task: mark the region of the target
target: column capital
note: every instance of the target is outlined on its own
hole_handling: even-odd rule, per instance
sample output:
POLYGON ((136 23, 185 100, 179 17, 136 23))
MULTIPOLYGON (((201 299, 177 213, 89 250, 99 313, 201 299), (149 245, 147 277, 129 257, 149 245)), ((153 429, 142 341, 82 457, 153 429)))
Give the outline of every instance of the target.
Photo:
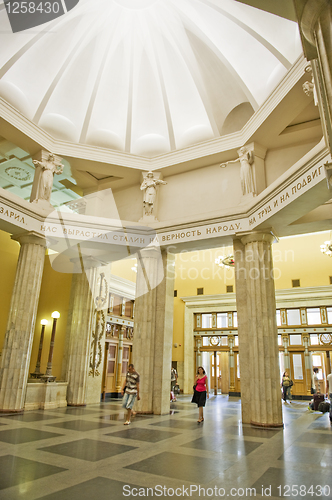
MULTIPOLYGON (((69 260, 74 266, 73 272, 78 273, 86 271, 84 270, 97 269, 103 267, 108 264, 103 261, 91 255, 84 255, 71 257, 67 251, 62 253, 64 254, 67 253, 69 260)), ((78 248, 72 247, 75 248, 75 253, 79 253, 78 248)), ((69 252, 72 250, 70 248, 69 252)))
POLYGON ((301 34, 314 46, 315 44, 315 38, 314 34, 317 21, 321 16, 323 12, 330 4, 329 0, 306 0, 304 4, 302 0, 295 0, 295 6, 296 10, 301 34))
POLYGON ((140 257, 144 259, 147 258, 152 258, 156 259, 160 257, 161 251, 159 246, 157 245, 150 245, 148 246, 140 249, 137 253, 138 254, 137 259, 139 263, 139 261, 140 257))
MULTIPOLYGON (((255 157, 258 157, 264 160, 266 156, 267 148, 263 146, 256 142, 246 143, 245 148, 248 150, 246 151, 251 151, 254 153, 255 157)), ((240 150, 240 148, 238 151, 239 154, 240 150)))
POLYGON ((278 241, 278 239, 272 231, 261 232, 259 231, 252 231, 252 232, 239 235, 239 238, 243 245, 246 245, 253 242, 266 242, 271 244, 278 241))
POLYGON ((25 244, 34 244, 46 247, 46 238, 38 233, 34 231, 28 231, 30 232, 21 233, 14 235, 11 236, 11 239, 20 243, 21 246, 25 244))

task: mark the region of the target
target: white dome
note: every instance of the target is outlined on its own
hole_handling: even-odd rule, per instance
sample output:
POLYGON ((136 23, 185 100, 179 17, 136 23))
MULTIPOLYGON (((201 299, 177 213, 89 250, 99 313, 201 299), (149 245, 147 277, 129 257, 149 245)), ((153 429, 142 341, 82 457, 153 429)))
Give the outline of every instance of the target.
POLYGON ((293 22, 232 0, 81 0, 68 13, 44 25, 18 33, 11 33, 5 8, 0 11, 0 95, 36 124, 56 138, 76 143, 88 144, 149 157, 186 147, 239 130, 267 97, 301 52, 297 24, 293 22))

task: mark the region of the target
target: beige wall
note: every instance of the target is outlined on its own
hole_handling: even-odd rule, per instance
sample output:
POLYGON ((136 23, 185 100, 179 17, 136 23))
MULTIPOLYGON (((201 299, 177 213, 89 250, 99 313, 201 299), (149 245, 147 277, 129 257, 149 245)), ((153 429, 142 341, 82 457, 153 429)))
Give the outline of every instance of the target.
MULTIPOLYGON (((204 295, 225 294, 227 285, 233 285, 235 290, 235 282, 232 268, 219 268, 215 263, 215 258, 219 255, 232 253, 232 246, 224 249, 218 249, 187 253, 177 254, 175 262, 175 287, 178 296, 174 300, 174 326, 173 343, 177 343, 179 347, 173 349, 172 361, 183 361, 184 323, 184 311, 185 307, 181 297, 197 296, 197 288, 204 288, 204 295)), ((321 253, 320 245, 330 238, 330 233, 326 232, 296 237, 283 238, 277 243, 273 245, 273 252, 275 275, 275 289, 283 289, 292 288, 292 280, 299 279, 301 287, 330 286, 329 276, 332 276, 332 258, 321 253)))
POLYGON ((137 276, 136 272, 131 269, 135 265, 136 261, 136 259, 123 259, 125 260, 116 261, 111 264, 111 273, 114 275, 119 277, 133 282, 136 283, 136 276, 137 276))
MULTIPOLYGON (((160 222, 173 224, 195 219, 200 220, 210 217, 216 213, 233 214, 240 210, 241 204, 249 202, 243 198, 240 183, 240 164, 237 162, 221 169, 219 163, 178 174, 163 177, 167 184, 159 187, 155 210, 155 214, 160 222)), ((265 163, 265 178, 268 186, 291 167, 315 146, 322 139, 320 134, 316 139, 281 148, 267 151, 265 163)), ((143 216, 143 195, 139 185, 113 191, 113 195, 121 220, 126 221, 137 221, 143 216)), ((232 159, 238 158, 235 151, 232 159)))
POLYGON ((34 371, 38 353, 41 328, 40 321, 46 318, 49 322, 45 329, 45 333, 41 364, 41 372, 45 373, 48 357, 50 340, 52 328, 52 320, 51 315, 53 311, 60 311, 60 317, 57 321, 57 324, 52 369, 52 374, 56 376, 58 381, 60 380, 67 322, 72 276, 72 274, 59 273, 52 269, 48 256, 46 256, 42 281, 40 297, 36 321, 35 333, 31 356, 30 368, 30 372, 34 371))
MULTIPOLYGON (((60 378, 67 318, 72 275, 64 274, 55 272, 51 267, 48 256, 46 256, 36 322, 35 333, 31 356, 30 371, 34 371, 38 352, 41 327, 39 322, 44 318, 50 321, 45 330, 45 338, 42 356, 41 372, 45 372, 48 355, 52 324, 51 314, 54 310, 58 310, 61 315, 58 321, 56 335, 53 362, 53 373, 58 379, 60 378)), ((2 350, 7 324, 8 314, 14 282, 20 246, 20 244, 10 239, 10 234, 0 230, 0 244, 1 250, 0 269, 2 285, 0 289, 0 351, 2 350)))
POLYGON ((268 186, 277 179, 300 158, 310 151, 316 144, 320 141, 321 137, 319 137, 313 141, 311 140, 301 144, 291 145, 286 148, 272 149, 268 150, 265 160, 266 174, 266 181, 268 186))
POLYGON ((8 315, 14 282, 16 269, 20 247, 19 243, 11 239, 10 234, 0 230, 0 246, 1 250, 0 269, 1 282, 0 293, 0 350, 2 350, 7 325, 8 315))

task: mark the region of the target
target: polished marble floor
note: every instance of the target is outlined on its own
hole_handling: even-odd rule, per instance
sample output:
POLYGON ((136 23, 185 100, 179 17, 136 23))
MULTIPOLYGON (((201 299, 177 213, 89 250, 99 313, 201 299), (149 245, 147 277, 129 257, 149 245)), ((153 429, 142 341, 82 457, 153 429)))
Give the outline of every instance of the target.
POLYGON ((129 498, 214 498, 283 498, 313 499, 318 497, 332 499, 332 429, 328 414, 308 411, 306 402, 299 401, 283 406, 285 428, 278 430, 260 429, 241 424, 241 399, 218 396, 210 398, 204 411, 205 423, 197 424, 198 411, 187 396, 179 396, 177 403, 170 403, 170 414, 162 416, 134 416, 130 426, 124 426, 124 414, 119 399, 85 408, 69 408, 27 412, 22 415, 4 415, 0 417, 0 500, 115 500, 129 498))

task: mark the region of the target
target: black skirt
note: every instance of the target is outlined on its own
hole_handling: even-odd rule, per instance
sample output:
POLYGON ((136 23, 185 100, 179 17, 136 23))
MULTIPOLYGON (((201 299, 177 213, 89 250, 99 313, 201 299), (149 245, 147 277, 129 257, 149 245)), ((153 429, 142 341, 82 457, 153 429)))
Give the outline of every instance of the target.
POLYGON ((195 390, 192 399, 191 403, 195 403, 199 406, 197 407, 204 407, 206 403, 206 391, 200 392, 195 390))

